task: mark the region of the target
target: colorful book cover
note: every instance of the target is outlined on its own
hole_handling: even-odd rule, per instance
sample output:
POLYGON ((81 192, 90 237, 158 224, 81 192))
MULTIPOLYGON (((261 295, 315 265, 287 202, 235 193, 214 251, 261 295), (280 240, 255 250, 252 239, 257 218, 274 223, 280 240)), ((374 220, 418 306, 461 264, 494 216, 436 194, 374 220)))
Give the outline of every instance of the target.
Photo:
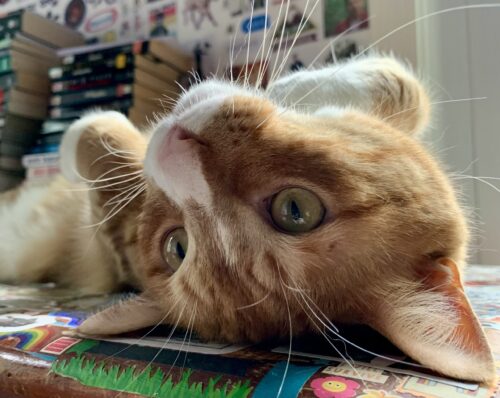
POLYGON ((77 66, 71 65, 66 65, 55 67, 49 69, 49 76, 51 80, 60 80, 71 79, 83 76, 88 76, 94 74, 100 74, 108 72, 118 72, 133 69, 134 63, 133 57, 127 57, 117 62, 116 58, 113 58, 100 62, 86 64, 82 64, 77 66))
POLYGON ((59 164, 59 154, 55 153, 48 153, 38 152, 40 153, 26 155, 22 157, 22 165, 26 168, 38 167, 55 166, 59 164))
MULTIPOLYGON (((117 396, 128 398, 139 396, 165 398, 293 398, 471 398, 494 398, 497 387, 446 378, 421 368, 412 370, 398 362, 402 359, 411 362, 373 332, 351 327, 340 331, 346 341, 331 340, 332 345, 322 343, 318 336, 307 336, 287 342, 271 342, 255 346, 203 342, 187 331, 164 325, 157 326, 153 329, 110 338, 90 338, 76 334, 74 330, 90 313, 120 299, 124 296, 85 296, 49 285, 14 287, 0 285, 0 361, 9 372, 0 373, 0 395, 12 396, 21 380, 24 394, 49 397, 61 395, 94 397, 117 396), (356 351, 346 340, 359 342, 363 346, 377 344, 378 353, 388 356, 385 360, 365 351, 356 351), (389 356, 399 355, 391 361, 389 356), (340 354, 349 356, 339 358, 340 354)), ((482 322, 496 357, 500 355, 499 337, 500 303, 498 267, 469 267, 466 283, 466 290, 482 322)))
POLYGON ((51 84, 51 91, 55 94, 74 91, 85 90, 122 83, 133 83, 134 74, 132 70, 127 70, 122 72, 107 72, 99 74, 95 74, 73 78, 74 79, 56 81, 51 84))

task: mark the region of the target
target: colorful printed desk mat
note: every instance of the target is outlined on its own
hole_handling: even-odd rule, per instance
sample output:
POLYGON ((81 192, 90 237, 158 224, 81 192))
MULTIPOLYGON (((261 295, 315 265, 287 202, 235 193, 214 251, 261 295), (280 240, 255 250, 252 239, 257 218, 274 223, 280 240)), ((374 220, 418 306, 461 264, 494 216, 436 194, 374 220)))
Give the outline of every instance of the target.
MULTIPOLYGON (((73 392, 66 396, 99 397, 252 398, 349 398, 353 397, 374 398, 416 397, 441 398, 485 398, 500 397, 496 389, 456 380, 447 379, 421 368, 384 359, 357 349, 351 345, 331 339, 330 343, 315 336, 293 339, 290 358, 288 341, 250 347, 203 343, 184 331, 176 331, 172 334, 170 328, 162 326, 150 332, 103 340, 93 340, 74 337, 67 333, 84 319, 87 313, 108 304, 119 296, 99 296, 76 297, 69 292, 46 285, 30 287, 0 286, 0 361, 9 369, 7 382, 0 380, 0 391, 23 391, 19 388, 8 389, 10 385, 25 383, 7 362, 32 364, 28 390, 39 392, 43 390, 73 392), (16 362, 15 355, 24 360, 16 362)), ((469 267, 466 285, 467 292, 488 336, 500 369, 500 267, 476 267, 469 267)), ((411 361, 379 335, 366 327, 342 327, 340 334, 369 351, 409 362, 411 361)))

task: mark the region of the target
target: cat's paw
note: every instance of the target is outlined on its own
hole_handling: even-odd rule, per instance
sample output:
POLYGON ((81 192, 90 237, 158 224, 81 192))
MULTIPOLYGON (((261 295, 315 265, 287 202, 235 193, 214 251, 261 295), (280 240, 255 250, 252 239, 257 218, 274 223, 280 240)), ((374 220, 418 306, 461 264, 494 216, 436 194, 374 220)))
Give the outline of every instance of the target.
POLYGON ((63 137, 60 150, 60 164, 63 175, 69 180, 73 182, 91 181, 106 172, 105 167, 112 164, 109 160, 116 160, 120 152, 137 150, 140 157, 144 151, 144 139, 129 120, 121 113, 114 111, 92 111, 73 123, 63 137))

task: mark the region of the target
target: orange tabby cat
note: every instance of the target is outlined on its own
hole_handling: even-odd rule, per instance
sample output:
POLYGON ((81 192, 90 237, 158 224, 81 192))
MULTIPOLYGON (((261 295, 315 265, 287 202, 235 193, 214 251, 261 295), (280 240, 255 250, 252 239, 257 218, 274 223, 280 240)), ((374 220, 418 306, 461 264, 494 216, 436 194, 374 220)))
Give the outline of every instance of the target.
MULTIPOLYGON (((39 233, 22 232, 23 259, 12 263, 11 279, 22 281, 65 274, 65 282, 88 290, 105 291, 124 281, 138 284, 145 293, 92 316, 78 330, 89 335, 118 333, 163 322, 193 327, 202 338, 241 342, 318 330, 331 321, 366 323, 382 333, 413 358, 446 375, 480 381, 491 381, 494 377, 493 361, 487 341, 462 289, 460 273, 465 263, 468 236, 466 223, 448 178, 417 138, 428 122, 429 100, 422 86, 409 70, 392 58, 368 57, 317 70, 296 72, 273 83, 265 92, 213 79, 197 85, 181 97, 173 112, 158 123, 149 142, 124 116, 114 112, 96 112, 83 117, 70 128, 62 143, 62 164, 66 177, 91 184, 89 192, 61 192, 57 182, 42 194, 41 201, 20 229, 38 229, 39 233), (97 233, 80 229, 84 224, 100 223, 97 233), (53 217, 58 233, 50 230, 53 217)), ((17 201, 10 202, 2 210, 13 215, 17 201)), ((2 249, 0 257, 4 263, 7 253, 2 249)))

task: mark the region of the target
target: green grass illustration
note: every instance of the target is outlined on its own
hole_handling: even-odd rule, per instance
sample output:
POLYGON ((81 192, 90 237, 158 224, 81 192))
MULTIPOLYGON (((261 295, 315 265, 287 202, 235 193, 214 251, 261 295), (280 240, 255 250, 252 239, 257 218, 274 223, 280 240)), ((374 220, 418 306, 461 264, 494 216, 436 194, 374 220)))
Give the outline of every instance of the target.
POLYGON ((82 356, 75 356, 68 360, 56 361, 52 366, 52 371, 56 374, 74 379, 85 385, 94 387, 139 394, 149 397, 166 398, 247 398, 252 389, 248 380, 243 383, 240 381, 234 384, 227 382, 222 387, 215 387, 221 377, 210 378, 206 386, 199 382, 190 382, 191 370, 184 371, 179 381, 174 383, 171 376, 167 376, 159 367, 154 370, 150 365, 143 370, 137 372, 135 367, 122 367, 115 365, 105 367, 105 362, 92 359, 86 359, 82 356))
POLYGON ((98 341, 89 339, 85 339, 71 347, 65 352, 66 354, 73 353, 80 355, 94 347, 98 345, 99 343, 98 341))

